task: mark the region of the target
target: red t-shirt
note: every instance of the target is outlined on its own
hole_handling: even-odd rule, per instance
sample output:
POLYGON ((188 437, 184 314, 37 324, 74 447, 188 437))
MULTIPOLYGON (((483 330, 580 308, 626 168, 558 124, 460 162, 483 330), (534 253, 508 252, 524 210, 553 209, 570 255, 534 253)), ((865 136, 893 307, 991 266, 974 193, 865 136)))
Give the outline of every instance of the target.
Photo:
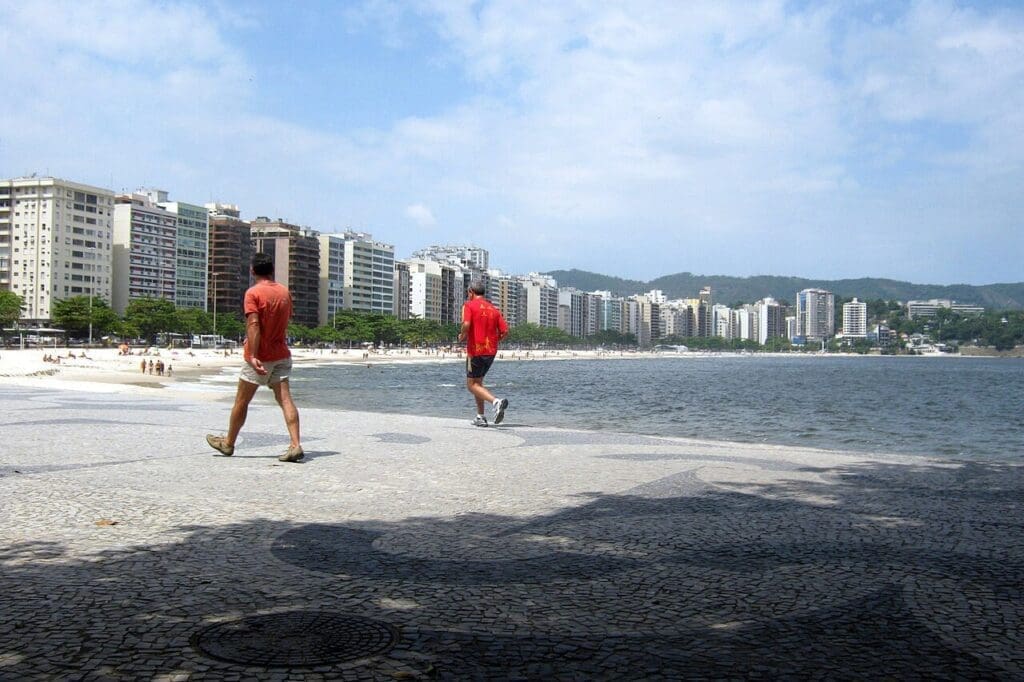
MULTIPOLYGON (((246 317, 257 312, 260 325, 260 343, 254 356, 265 363, 291 357, 286 341, 287 327, 292 314, 292 299, 288 288, 274 281, 266 280, 257 283, 246 291, 244 302, 244 313, 246 317)), ((246 341, 244 356, 248 360, 253 357, 246 341)))
POLYGON ((463 322, 469 321, 470 325, 467 336, 467 355, 471 357, 478 356, 492 356, 497 354, 499 338, 508 332, 508 325, 497 308, 484 298, 478 297, 466 302, 463 307, 462 316, 463 322))

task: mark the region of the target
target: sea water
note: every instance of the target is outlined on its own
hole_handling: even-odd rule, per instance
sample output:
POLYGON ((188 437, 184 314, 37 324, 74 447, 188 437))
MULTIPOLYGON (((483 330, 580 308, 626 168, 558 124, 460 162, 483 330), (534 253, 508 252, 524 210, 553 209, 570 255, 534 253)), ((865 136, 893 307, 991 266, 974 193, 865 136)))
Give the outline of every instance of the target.
MULTIPOLYGON (((1024 359, 929 357, 770 356, 753 354, 624 359, 496 361, 484 383, 497 395, 510 399, 507 425, 591 429, 725 441, 793 445, 871 453, 901 453, 967 459, 1024 459, 1024 359)), ((295 368, 292 386, 299 406, 402 413, 471 419, 476 410, 464 385, 464 366, 460 363, 377 363, 295 368)))

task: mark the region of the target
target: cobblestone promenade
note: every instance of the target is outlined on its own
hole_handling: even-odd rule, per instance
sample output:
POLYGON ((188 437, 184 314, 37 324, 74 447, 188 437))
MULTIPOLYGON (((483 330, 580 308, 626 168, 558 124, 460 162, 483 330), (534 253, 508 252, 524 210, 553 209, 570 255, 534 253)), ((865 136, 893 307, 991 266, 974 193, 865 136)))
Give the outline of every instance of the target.
POLYGON ((514 402, 502 427, 474 428, 466 421, 316 410, 301 403, 306 460, 282 465, 275 458, 288 445, 279 411, 262 394, 232 458, 213 457, 202 436, 225 428, 229 405, 138 395, 50 390, 42 382, 38 388, 1 387, 0 399, 0 680, 481 679, 1024 679, 1024 471, 1018 466, 880 456, 870 458, 807 450, 550 429, 517 421, 514 402))

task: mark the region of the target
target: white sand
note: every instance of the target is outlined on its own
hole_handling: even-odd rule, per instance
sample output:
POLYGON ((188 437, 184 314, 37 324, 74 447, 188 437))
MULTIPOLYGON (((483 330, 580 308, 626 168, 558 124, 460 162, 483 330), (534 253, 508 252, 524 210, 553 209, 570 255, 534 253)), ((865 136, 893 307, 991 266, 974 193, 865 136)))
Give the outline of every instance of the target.
MULTIPOLYGON (((221 398, 224 391, 214 391, 206 397, 195 383, 180 380, 225 373, 225 368, 237 368, 242 361, 240 350, 225 356, 224 351, 179 349, 133 348, 130 355, 124 355, 116 348, 95 349, 65 348, 36 348, 23 350, 0 349, 0 385, 27 385, 95 391, 144 391, 170 387, 197 388, 189 391, 189 398, 221 398), (148 362, 161 360, 171 368, 171 374, 162 376, 149 372, 148 362), (145 372, 140 368, 143 361, 147 363, 145 372), (59 363, 52 360, 59 356, 59 363)), ((438 362, 463 362, 461 352, 395 349, 382 351, 358 349, 324 350, 299 348, 291 350, 295 364, 315 365, 438 362)), ((571 351, 507 351, 500 352, 499 359, 523 361, 583 359, 631 359, 655 357, 662 354, 631 352, 571 351)))

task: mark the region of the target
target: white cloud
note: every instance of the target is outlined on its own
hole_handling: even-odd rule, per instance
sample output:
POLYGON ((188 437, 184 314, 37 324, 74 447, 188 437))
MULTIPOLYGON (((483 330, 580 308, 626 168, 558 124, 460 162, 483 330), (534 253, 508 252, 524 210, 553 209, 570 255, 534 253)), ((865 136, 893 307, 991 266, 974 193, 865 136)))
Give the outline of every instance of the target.
MULTIPOLYGON (((124 0, 118 3, 58 3, 60 22, 30 3, 4 3, 5 22, 0 28, 0 89, 18 93, 19 106, 0 109, 0 142, 0 176, 48 169, 71 178, 130 188, 146 182, 163 186, 184 200, 239 202, 248 215, 271 213, 327 231, 353 223, 407 252, 419 247, 422 227, 435 228, 438 239, 459 239, 503 215, 516 227, 485 234, 497 266, 513 270, 576 265, 634 277, 707 268, 714 262, 738 275, 765 271, 814 275, 903 275, 900 267, 930 267, 915 240, 898 234, 928 234, 954 245, 968 243, 970 215, 981 219, 994 244, 978 256, 997 256, 976 274, 1018 267, 1002 254, 1022 242, 1012 218, 1022 213, 1018 190, 1024 176, 1024 13, 1014 9, 984 11, 937 0, 890 8, 886 20, 861 16, 855 5, 711 2, 551 3, 374 0, 349 11, 350 29, 373 35, 380 25, 394 49, 416 51, 416 31, 435 30, 445 51, 425 57, 458 65, 472 86, 438 113, 409 115, 392 125, 354 130, 322 130, 266 114, 248 47, 230 38, 233 29, 274 18, 208 5, 124 0), (848 253, 868 235, 891 241, 885 264, 849 264, 848 253), (795 259, 817 236, 822 238, 812 258, 795 259)), ((933 265, 950 273, 959 265, 952 260, 933 265)))
POLYGON ((422 204, 414 204, 405 208, 405 215, 420 227, 432 227, 436 225, 436 220, 430 208, 422 204))

